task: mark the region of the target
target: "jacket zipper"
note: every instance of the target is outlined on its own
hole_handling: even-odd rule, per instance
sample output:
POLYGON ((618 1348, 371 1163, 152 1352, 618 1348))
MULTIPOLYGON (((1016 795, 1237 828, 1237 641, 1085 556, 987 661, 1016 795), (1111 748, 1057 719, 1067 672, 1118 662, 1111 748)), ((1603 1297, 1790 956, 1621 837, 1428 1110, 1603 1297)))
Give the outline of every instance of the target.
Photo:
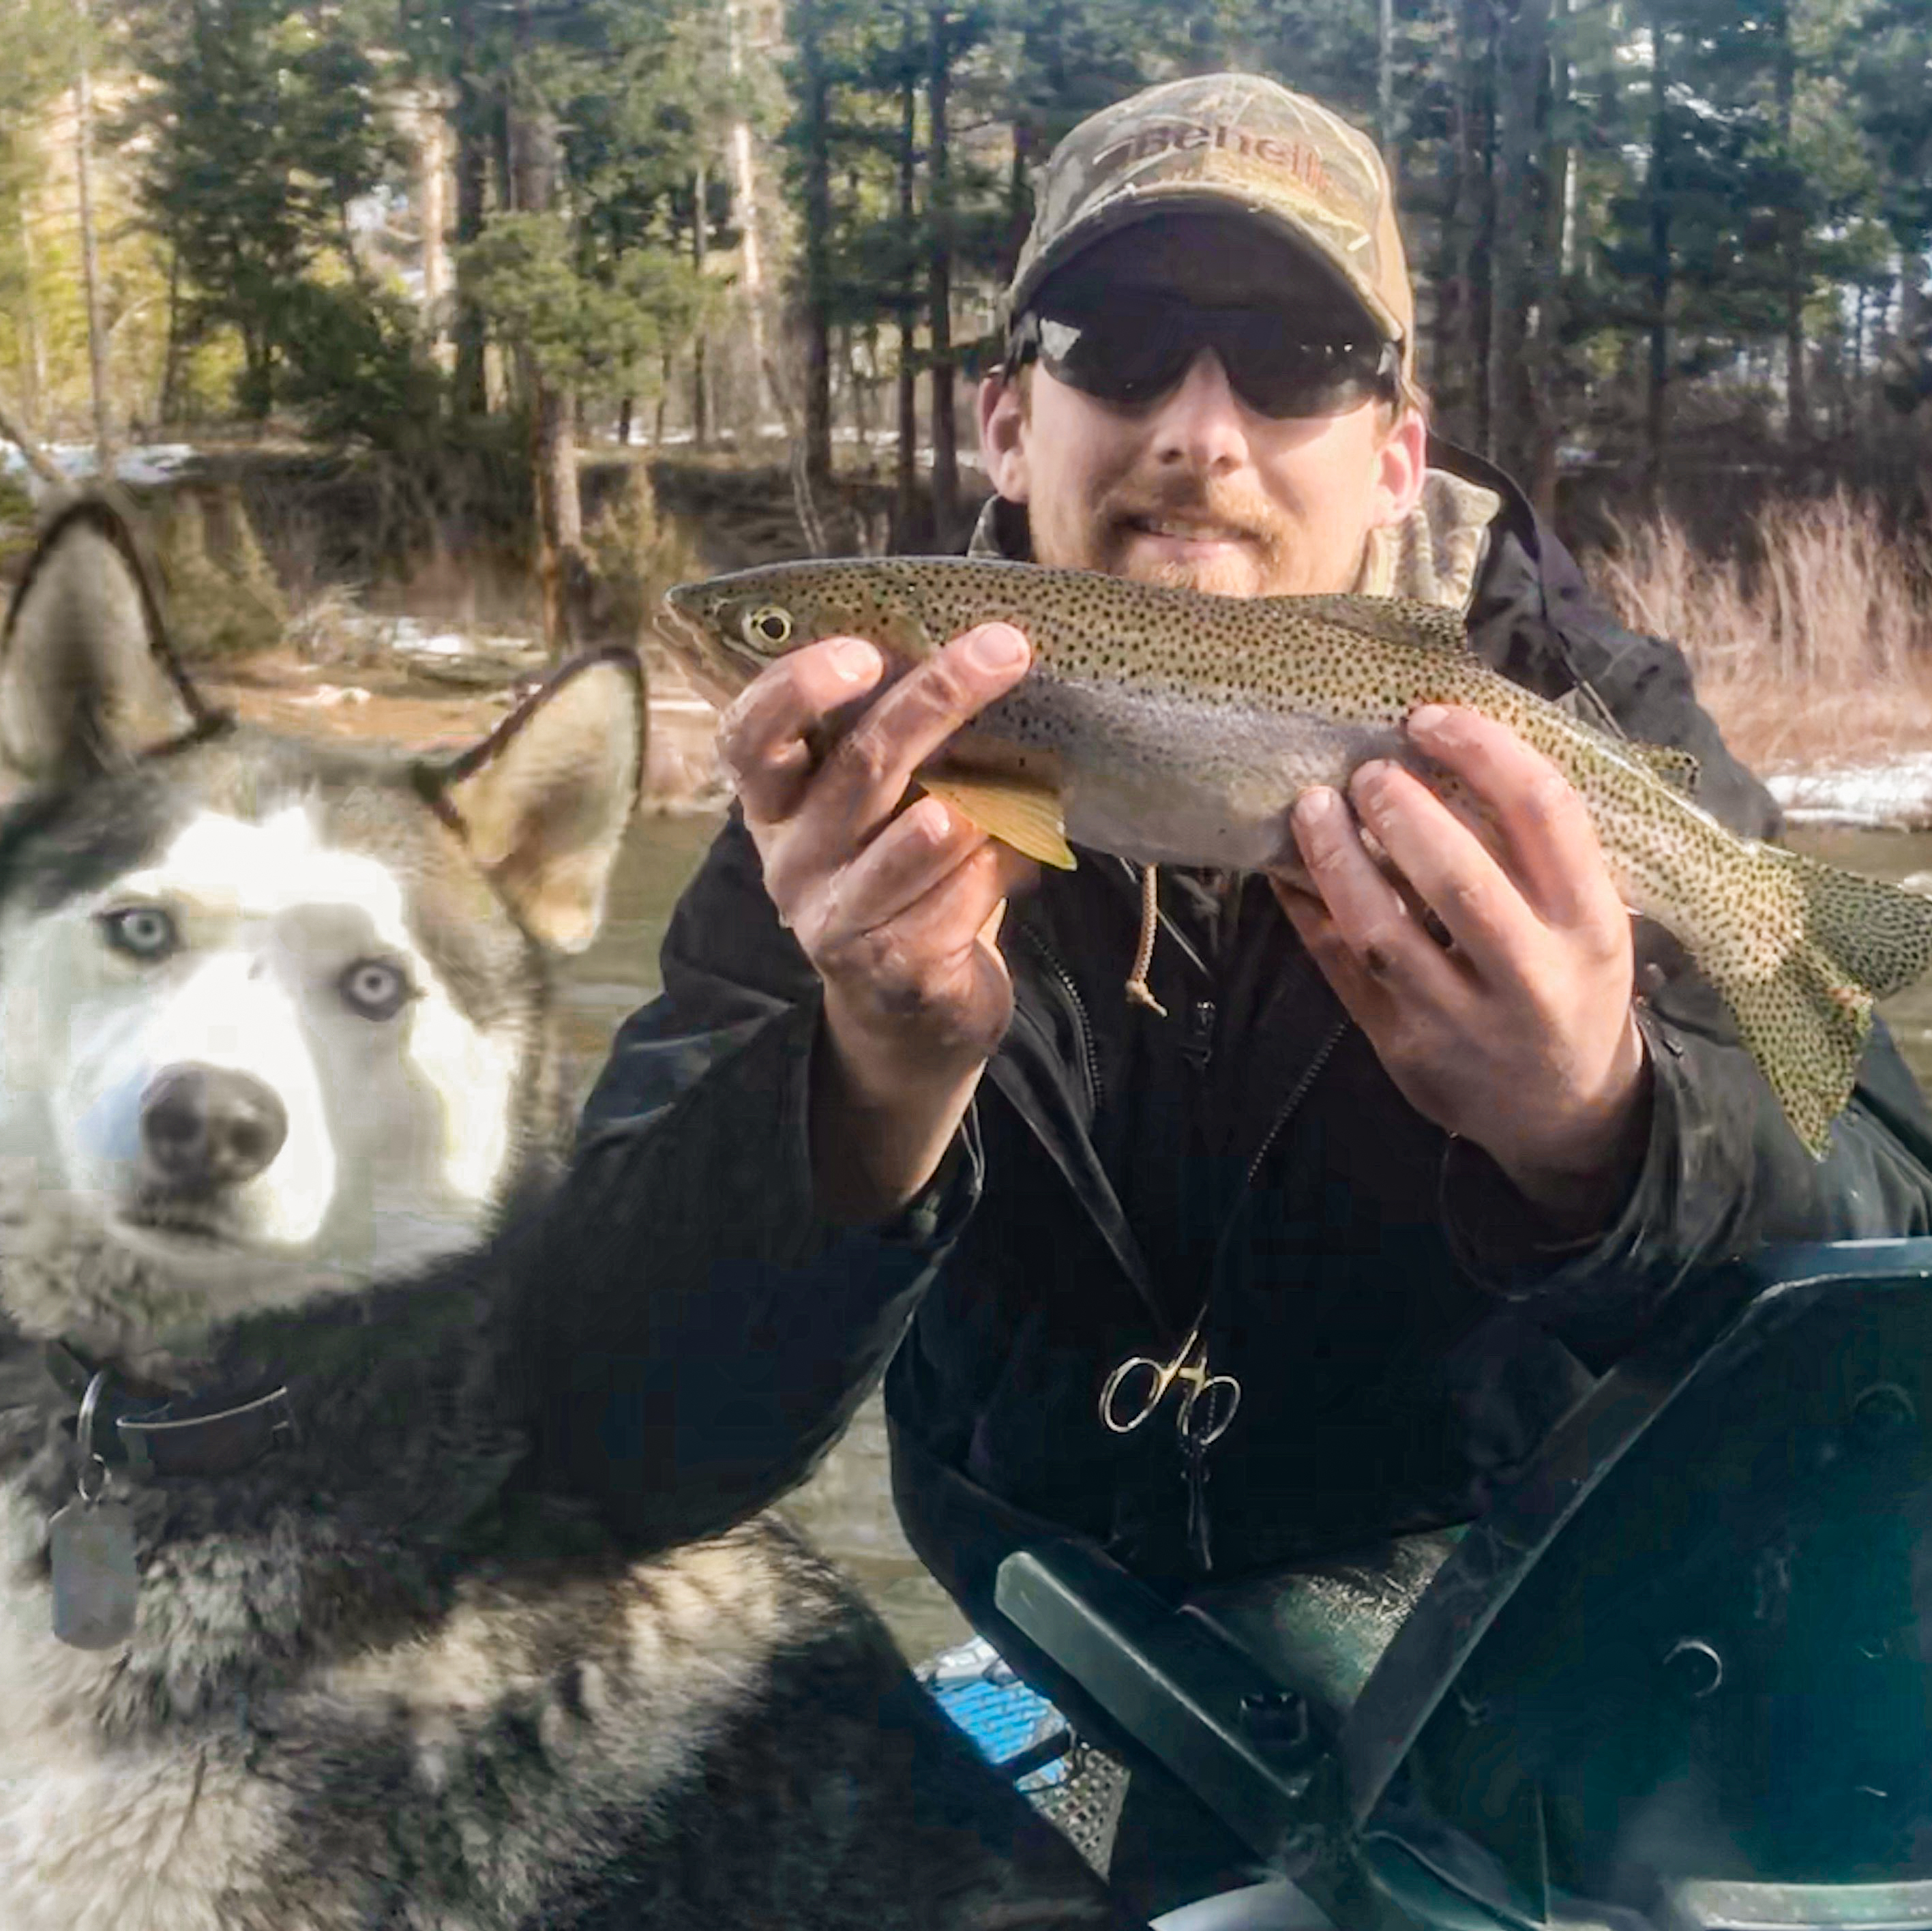
POLYGON ((1062 990, 1073 1008, 1082 1044, 1082 1070, 1090 1109, 1095 1116, 1100 1111, 1104 1098, 1104 1087, 1100 1069, 1096 1040, 1088 1011, 1071 975, 1043 937, 1030 926, 1022 925, 1019 929, 1040 962, 1062 990))
POLYGON ((1248 1167, 1244 1179, 1244 1191, 1252 1187, 1264 1161, 1353 1022, 1345 1017, 1335 1023, 1277 1113, 1248 1167))
MULTIPOLYGON (((1096 1038, 1085 1004, 1072 977, 1045 938, 1030 926, 1019 926, 1037 960, 1065 994, 1076 1014, 1083 1047, 1083 1071, 1090 1104, 1096 1115, 1104 1098, 1096 1038)), ((1252 1188, 1264 1161, 1352 1023, 1346 1017, 1334 1024, 1276 1115, 1245 1172, 1244 1191, 1252 1188)), ((1212 1572, 1213 1562, 1206 1493, 1206 1448, 1196 1440, 1188 1439, 1184 1449, 1188 1491, 1187 1538, 1191 1553, 1203 1574, 1212 1572)), ((1217 1251, 1210 1276, 1210 1290, 1225 1256, 1217 1251)))
MULTIPOLYGON (((1183 1434, 1183 1452, 1187 1494, 1186 1528, 1190 1554, 1202 1574, 1211 1573, 1213 1568, 1210 1524, 1207 1498, 1208 1441, 1189 1430, 1183 1434)), ((1265 1160, 1352 1023, 1345 1017, 1334 1024, 1280 1109, 1246 1170, 1242 1194, 1252 1189, 1265 1160)), ((1197 1324, 1204 1323, 1226 1255, 1226 1241, 1238 1221, 1243 1203, 1238 1200, 1225 1226, 1216 1252, 1197 1324)))

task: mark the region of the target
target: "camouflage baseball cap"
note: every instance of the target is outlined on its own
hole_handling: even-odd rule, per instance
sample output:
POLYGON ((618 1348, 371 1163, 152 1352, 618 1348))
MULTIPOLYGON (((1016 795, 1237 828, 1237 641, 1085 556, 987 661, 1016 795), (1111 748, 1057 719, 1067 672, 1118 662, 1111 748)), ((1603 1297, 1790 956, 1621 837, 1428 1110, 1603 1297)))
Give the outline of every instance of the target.
POLYGON ((1413 298, 1387 173, 1374 143, 1330 110, 1263 77, 1222 73, 1151 87, 1091 116, 1064 138, 1048 158, 1037 184, 1036 214, 1004 305, 1007 323, 1022 314, 1048 277, 1102 238, 1148 219, 1187 212, 1244 213, 1317 257, 1354 294, 1384 336, 1402 344, 1405 374, 1413 372, 1413 298))

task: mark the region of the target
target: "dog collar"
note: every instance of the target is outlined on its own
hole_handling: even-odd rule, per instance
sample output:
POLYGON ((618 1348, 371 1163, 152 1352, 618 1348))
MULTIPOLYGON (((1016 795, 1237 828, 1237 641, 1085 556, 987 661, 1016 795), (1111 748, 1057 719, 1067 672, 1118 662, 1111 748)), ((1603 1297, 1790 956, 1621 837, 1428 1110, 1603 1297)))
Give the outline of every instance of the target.
MULTIPOLYGON (((272 1451, 292 1444, 296 1437, 295 1419, 286 1385, 235 1405, 206 1408, 207 1395, 142 1388, 111 1369, 100 1393, 94 1450, 110 1464, 118 1461, 142 1477, 218 1477, 239 1473, 272 1451)), ((65 1343, 48 1342, 44 1356, 52 1378, 79 1401, 100 1367, 65 1343)))

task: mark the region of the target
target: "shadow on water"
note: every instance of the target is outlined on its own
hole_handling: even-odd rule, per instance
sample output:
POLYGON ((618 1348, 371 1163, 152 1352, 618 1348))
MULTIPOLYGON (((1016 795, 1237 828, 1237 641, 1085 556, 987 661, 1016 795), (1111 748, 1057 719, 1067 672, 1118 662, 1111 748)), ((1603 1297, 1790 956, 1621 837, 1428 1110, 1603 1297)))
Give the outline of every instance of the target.
MULTIPOLYGON (((888 1621, 908 1656, 916 1659, 962 1638, 966 1627, 950 1601, 927 1575, 899 1534, 890 1498, 884 1423, 876 1396, 868 1402, 843 1441, 788 1506, 822 1547, 851 1572, 888 1621)), ((644 818, 632 833, 614 878, 608 921, 598 943, 571 968, 565 993, 566 1035, 586 1086, 596 1076, 616 1025, 657 990, 658 950, 675 899, 713 836, 718 820, 710 816, 644 818)), ((1805 827, 1793 828, 1792 844, 1820 857, 1887 878, 1932 870, 1932 835, 1805 827)), ((1888 1000, 1883 1009, 1915 1073, 1932 1085, 1932 981, 1888 1000)))

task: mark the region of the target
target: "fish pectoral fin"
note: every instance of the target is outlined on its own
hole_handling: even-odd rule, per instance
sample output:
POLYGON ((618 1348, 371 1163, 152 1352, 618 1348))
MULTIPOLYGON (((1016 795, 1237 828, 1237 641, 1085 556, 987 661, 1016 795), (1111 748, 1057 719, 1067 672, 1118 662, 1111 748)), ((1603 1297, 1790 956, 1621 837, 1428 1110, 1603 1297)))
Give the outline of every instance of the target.
POLYGON ((1076 869, 1076 859, 1066 841, 1063 804, 1059 791, 1034 779, 946 770, 920 773, 920 782, 991 836, 1035 860, 1066 871, 1076 869))

